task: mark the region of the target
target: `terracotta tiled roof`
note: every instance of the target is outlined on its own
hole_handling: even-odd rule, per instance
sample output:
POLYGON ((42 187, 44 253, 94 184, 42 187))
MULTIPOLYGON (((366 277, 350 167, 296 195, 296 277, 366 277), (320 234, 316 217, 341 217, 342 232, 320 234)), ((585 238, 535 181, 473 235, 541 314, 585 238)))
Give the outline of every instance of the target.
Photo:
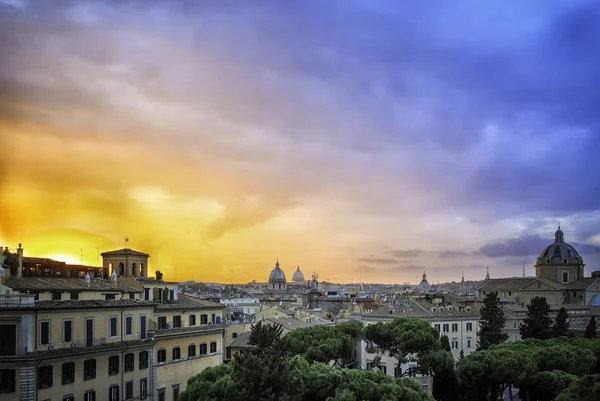
POLYGON ((241 333, 234 339, 230 345, 230 348, 242 348, 253 347, 249 344, 250 336, 251 332, 245 332, 241 333))
POLYGON ((191 326, 185 327, 156 330, 156 334, 163 334, 184 333, 194 333, 198 332, 198 333, 228 328, 228 324, 211 324, 209 325, 191 326))
POLYGON ((177 301, 170 301, 166 303, 161 303, 157 304, 156 309, 159 310, 198 309, 224 309, 225 305, 196 298, 180 293, 177 301))
POLYGON ((83 278, 46 277, 20 277, 11 276, 5 280, 5 285, 11 288, 22 292, 27 291, 55 291, 59 290, 66 291, 99 291, 122 292, 139 292, 139 290, 131 287, 119 285, 114 286, 110 279, 96 278, 91 278, 89 288, 83 278))
POLYGON ((494 291, 514 291, 519 290, 524 287, 534 282, 536 278, 531 277, 529 278, 504 278, 485 280, 478 288, 479 290, 494 291))

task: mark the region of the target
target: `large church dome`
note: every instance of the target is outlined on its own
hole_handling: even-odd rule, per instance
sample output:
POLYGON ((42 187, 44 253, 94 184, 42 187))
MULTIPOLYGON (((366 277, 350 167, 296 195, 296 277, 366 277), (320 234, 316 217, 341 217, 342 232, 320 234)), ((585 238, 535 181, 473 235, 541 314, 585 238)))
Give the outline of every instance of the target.
POLYGON ((285 283, 286 282, 286 278, 285 273, 281 269, 278 261, 277 260, 275 267, 271 272, 269 278, 269 282, 285 283))
POLYGON ((293 282, 299 284, 304 284, 305 279, 303 274, 298 266, 296 271, 294 272, 293 277, 293 282))
POLYGON ((553 243, 544 248, 536 262, 536 277, 546 278, 560 283, 565 284, 578 280, 584 277, 584 265, 583 260, 574 247, 564 241, 564 235, 559 226, 555 234, 555 238, 553 243))
POLYGON ((550 264, 558 264, 581 263, 582 259, 574 247, 564 241, 564 235, 559 225, 558 229, 555 233, 555 238, 554 242, 546 247, 542 252, 538 259, 539 262, 550 264))

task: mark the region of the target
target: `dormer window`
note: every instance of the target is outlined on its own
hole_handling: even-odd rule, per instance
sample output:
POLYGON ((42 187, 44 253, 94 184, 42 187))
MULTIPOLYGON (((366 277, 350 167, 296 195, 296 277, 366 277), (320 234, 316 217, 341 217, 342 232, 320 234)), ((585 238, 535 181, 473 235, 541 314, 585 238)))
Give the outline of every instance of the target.
POLYGON ((563 263, 566 264, 567 264, 567 259, 563 259, 563 263))

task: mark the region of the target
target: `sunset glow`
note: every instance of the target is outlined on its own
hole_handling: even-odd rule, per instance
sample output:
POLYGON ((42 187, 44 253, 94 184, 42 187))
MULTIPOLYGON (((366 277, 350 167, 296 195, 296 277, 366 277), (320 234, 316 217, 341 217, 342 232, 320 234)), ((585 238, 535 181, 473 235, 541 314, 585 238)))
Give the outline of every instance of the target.
POLYGON ((447 5, 399 7, 396 2, 297 2, 158 2, 138 3, 98 1, 26 2, 0 5, 0 214, 0 244, 14 249, 22 242, 26 256, 49 257, 71 263, 98 264, 98 253, 127 246, 150 254, 149 271, 162 270, 166 279, 230 282, 265 280, 278 257, 287 276, 299 265, 307 278, 313 272, 342 281, 411 282, 426 269, 430 281, 460 280, 462 270, 469 281, 483 279, 487 265, 494 276, 520 275, 524 260, 531 274, 536 257, 551 240, 559 220, 567 240, 581 252, 588 268, 600 263, 600 211, 598 110, 597 53, 570 44, 583 43, 599 31, 565 1, 548 7, 526 6, 518 16, 499 1, 492 12, 463 4, 446 19, 447 5), (529 27, 515 43, 507 26, 529 27), (578 35, 565 28, 574 24, 580 27, 578 35))

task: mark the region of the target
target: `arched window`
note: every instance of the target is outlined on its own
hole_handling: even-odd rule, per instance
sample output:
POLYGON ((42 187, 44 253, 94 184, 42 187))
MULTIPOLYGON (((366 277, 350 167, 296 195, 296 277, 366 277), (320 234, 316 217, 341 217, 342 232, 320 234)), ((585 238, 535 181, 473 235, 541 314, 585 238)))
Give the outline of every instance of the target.
POLYGON ((112 274, 113 270, 113 264, 114 263, 110 262, 108 264, 108 273, 109 275, 112 274))
POLYGON ((216 323, 219 324, 221 323, 221 318, 222 317, 218 316, 216 318, 216 323))
POLYGON ((131 267, 132 267, 131 271, 131 275, 134 277, 136 277, 138 275, 137 268, 137 264, 134 262, 133 262, 131 267))
POLYGON ((117 273, 121 276, 124 276, 125 274, 125 266, 123 262, 120 262, 119 265, 119 273, 117 273))

